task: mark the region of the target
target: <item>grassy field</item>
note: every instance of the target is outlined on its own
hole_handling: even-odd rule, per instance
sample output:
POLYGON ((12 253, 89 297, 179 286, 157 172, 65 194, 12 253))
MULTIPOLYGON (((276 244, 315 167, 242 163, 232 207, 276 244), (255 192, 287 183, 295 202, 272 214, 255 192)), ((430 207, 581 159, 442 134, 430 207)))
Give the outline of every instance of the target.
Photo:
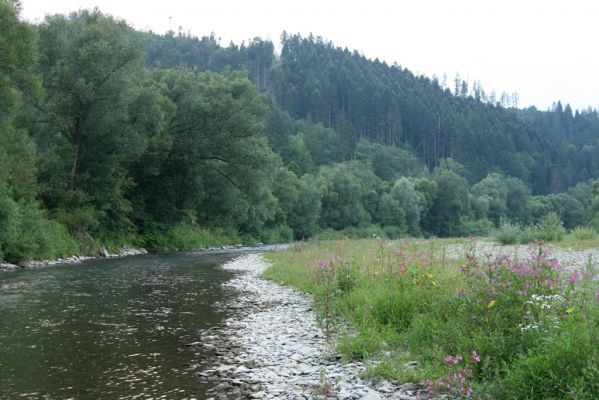
POLYGON ((527 257, 512 258, 477 255, 475 239, 449 240, 432 239, 390 241, 369 240, 308 241, 289 250, 268 254, 273 266, 265 272, 265 277, 313 295, 323 330, 334 335, 337 348, 348 360, 373 360, 378 362, 366 373, 375 378, 422 383, 421 398, 428 398, 448 393, 456 398, 499 399, 599 399, 599 290, 593 271, 567 270, 549 255, 542 244, 532 245, 527 257), (348 323, 353 334, 343 333, 348 323))

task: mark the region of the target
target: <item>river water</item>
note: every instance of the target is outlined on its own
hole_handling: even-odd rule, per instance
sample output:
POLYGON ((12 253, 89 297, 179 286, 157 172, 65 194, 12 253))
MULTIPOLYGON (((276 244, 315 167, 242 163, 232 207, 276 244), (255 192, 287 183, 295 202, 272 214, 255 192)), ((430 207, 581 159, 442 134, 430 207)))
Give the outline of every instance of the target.
POLYGON ((215 326, 226 316, 217 306, 236 295, 220 286, 233 275, 216 266, 249 249, 228 252, 187 252, 85 261, 79 264, 61 265, 0 274, 0 399, 7 399, 204 399, 204 389, 193 375, 193 369, 207 357, 197 347, 186 347, 187 343, 198 340, 198 331, 215 326))

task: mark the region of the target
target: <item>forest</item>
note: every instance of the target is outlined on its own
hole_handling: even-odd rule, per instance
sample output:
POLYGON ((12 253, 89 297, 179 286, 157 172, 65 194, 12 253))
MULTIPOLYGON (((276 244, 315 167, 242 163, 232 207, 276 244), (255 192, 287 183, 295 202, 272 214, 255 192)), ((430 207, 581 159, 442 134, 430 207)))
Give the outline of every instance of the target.
POLYGON ((102 247, 142 246, 152 250, 198 248, 215 244, 273 242, 339 234, 354 237, 412 237, 488 235, 503 224, 535 226, 553 218, 567 230, 582 226, 599 227, 599 137, 599 116, 596 109, 574 110, 558 101, 550 110, 519 109, 517 95, 486 93, 479 82, 413 75, 406 67, 370 59, 318 37, 282 34, 279 54, 274 43, 257 38, 247 43, 222 45, 214 34, 199 38, 183 32, 160 34, 137 31, 118 19, 96 9, 48 17, 36 26, 21 20, 18 0, 0 0, 0 262, 55 258, 75 254, 95 254, 102 247))

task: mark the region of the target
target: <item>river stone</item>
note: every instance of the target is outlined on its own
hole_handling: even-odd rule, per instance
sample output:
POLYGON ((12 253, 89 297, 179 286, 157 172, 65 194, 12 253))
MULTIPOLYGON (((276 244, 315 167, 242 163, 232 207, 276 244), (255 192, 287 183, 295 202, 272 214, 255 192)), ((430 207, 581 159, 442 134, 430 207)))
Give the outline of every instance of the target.
POLYGON ((360 398, 362 400, 380 400, 382 399, 380 394, 374 391, 370 391, 360 398))
POLYGON ((399 386, 399 389, 403 391, 414 391, 418 389, 418 385, 414 383, 406 383, 404 384, 399 386))
POLYGON ((110 256, 110 254, 106 248, 107 247, 101 247, 98 251, 98 255, 101 257, 106 258, 110 256))
POLYGON ((0 263, 0 271, 11 271, 21 268, 17 265, 8 263, 0 263))

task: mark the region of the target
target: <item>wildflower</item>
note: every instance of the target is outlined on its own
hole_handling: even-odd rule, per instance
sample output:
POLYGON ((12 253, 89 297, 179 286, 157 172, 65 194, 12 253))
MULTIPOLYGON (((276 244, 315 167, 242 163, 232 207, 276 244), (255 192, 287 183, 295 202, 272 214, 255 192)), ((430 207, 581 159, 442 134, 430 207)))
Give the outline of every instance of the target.
POLYGON ((577 270, 570 275, 569 279, 568 279, 570 283, 574 284, 578 284, 580 281, 580 274, 577 270))
POLYGON ((567 314, 571 314, 574 310, 574 309, 575 308, 571 307, 567 309, 566 312, 567 314))
POLYGON ((472 357, 474 361, 479 362, 480 362, 480 357, 478 353, 477 354, 476 350, 472 350, 472 357))
POLYGON ((496 302, 497 301, 493 300, 489 302, 487 306, 489 308, 491 308, 495 306, 496 302))
POLYGON ((403 257, 404 255, 404 253, 400 251, 399 252, 395 252, 394 255, 397 257, 403 257))
POLYGON ((598 290, 595 294, 594 298, 596 299, 594 300, 599 300, 599 292, 598 290))
POLYGON ((444 357, 444 362, 451 365, 455 365, 460 361, 463 359, 461 355, 457 354, 456 356, 448 355, 444 357))

